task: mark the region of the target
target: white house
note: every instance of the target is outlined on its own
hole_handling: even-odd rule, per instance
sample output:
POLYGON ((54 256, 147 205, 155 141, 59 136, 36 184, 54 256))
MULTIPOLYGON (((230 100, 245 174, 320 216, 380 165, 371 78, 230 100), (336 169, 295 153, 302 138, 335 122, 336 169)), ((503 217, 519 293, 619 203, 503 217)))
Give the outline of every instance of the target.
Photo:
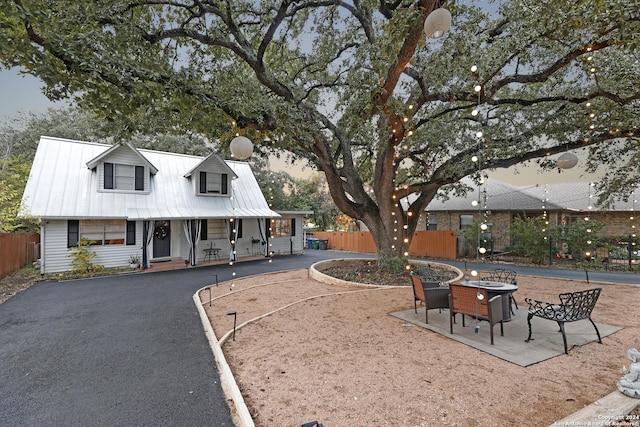
POLYGON ((128 266, 131 254, 139 256, 144 267, 150 267, 150 262, 183 259, 193 265, 203 260, 218 257, 231 260, 249 256, 303 252, 303 213, 288 212, 285 217, 270 209, 248 164, 244 162, 226 161, 215 154, 203 157, 138 149, 127 143, 109 145, 47 137, 41 137, 23 197, 21 213, 41 218, 41 273, 48 273, 71 270, 69 251, 82 237, 92 242, 91 250, 97 253, 92 263, 112 267, 128 266))

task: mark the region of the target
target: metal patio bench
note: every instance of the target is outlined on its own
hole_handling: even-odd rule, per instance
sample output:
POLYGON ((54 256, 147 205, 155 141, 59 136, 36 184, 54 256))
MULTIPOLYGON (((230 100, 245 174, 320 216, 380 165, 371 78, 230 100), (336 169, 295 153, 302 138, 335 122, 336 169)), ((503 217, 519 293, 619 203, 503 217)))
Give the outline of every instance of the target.
POLYGON ((544 319, 555 321, 558 323, 563 338, 565 354, 568 354, 567 340, 565 332, 564 323, 588 319, 595 329, 598 337, 598 342, 602 343, 601 337, 598 328, 591 318, 591 314, 595 306, 602 289, 601 287, 588 290, 559 294, 560 304, 540 301, 530 298, 525 298, 525 302, 529 303, 529 308, 527 320, 529 329, 529 334, 525 342, 533 340, 532 336, 531 320, 534 316, 544 319))

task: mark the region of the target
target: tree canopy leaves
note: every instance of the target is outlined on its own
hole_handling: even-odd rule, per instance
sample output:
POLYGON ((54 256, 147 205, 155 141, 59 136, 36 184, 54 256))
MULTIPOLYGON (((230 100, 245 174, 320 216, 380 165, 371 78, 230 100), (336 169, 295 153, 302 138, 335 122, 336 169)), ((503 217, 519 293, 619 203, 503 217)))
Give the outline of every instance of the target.
MULTIPOLYGON (((413 194, 410 211, 422 211, 439 190, 454 186, 465 176, 481 177, 485 171, 536 159, 542 168, 553 168, 552 154, 587 147, 591 158, 585 168, 616 164, 601 184, 607 195, 623 195, 638 184, 638 148, 640 5, 624 0, 569 0, 453 1, 445 5, 453 14, 453 27, 443 39, 426 40, 421 30, 426 17, 436 6, 436 0, 262 1, 123 0, 76 2, 48 0, 12 0, 0 13, 0 61, 5 67, 19 65, 46 82, 48 95, 54 99, 72 97, 117 124, 120 133, 194 133, 225 141, 240 132, 259 142, 268 135, 275 147, 307 160, 324 173, 333 199, 343 212, 368 224, 379 248, 402 250, 397 239, 405 233, 397 224, 401 214, 400 199, 413 194)), ((406 224, 410 236, 417 225, 418 214, 406 224)))

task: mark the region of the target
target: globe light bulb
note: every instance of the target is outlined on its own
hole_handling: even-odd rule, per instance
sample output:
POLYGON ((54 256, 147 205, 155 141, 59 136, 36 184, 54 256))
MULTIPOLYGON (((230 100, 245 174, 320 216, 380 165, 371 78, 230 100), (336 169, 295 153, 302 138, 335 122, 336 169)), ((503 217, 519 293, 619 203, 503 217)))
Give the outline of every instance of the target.
POLYGON ((233 157, 243 160, 251 157, 253 150, 253 143, 247 138, 243 136, 238 136, 232 140, 230 144, 230 149, 233 157))

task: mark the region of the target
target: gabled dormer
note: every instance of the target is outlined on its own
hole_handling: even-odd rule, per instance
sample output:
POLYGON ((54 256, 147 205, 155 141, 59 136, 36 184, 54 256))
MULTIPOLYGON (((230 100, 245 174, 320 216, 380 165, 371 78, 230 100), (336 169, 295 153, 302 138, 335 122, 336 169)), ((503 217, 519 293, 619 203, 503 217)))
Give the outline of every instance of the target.
POLYGON ((225 161, 216 154, 212 153, 184 175, 184 177, 189 179, 192 183, 195 194, 199 196, 222 196, 231 197, 231 180, 238 177, 225 161))
POLYGON ((88 162, 86 164, 88 168, 97 172, 98 176, 98 192, 110 192, 139 193, 148 194, 150 190, 150 177, 158 172, 158 169, 152 164, 134 147, 128 143, 120 143, 111 147, 101 154, 88 162))

